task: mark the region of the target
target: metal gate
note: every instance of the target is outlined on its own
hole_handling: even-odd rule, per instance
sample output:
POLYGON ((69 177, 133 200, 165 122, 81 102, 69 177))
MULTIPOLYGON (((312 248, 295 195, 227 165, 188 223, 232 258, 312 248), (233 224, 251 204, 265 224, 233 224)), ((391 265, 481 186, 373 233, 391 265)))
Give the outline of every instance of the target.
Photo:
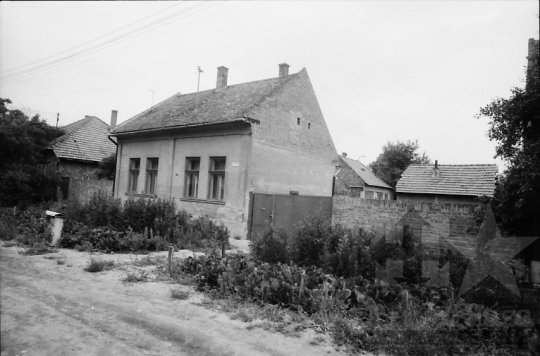
POLYGON ((332 197, 289 195, 270 194, 258 193, 250 193, 250 211, 248 224, 249 230, 249 239, 254 238, 267 227, 271 226, 276 229, 283 229, 291 234, 298 225, 312 218, 317 217, 321 218, 330 222, 332 217, 332 206, 333 202, 332 197))

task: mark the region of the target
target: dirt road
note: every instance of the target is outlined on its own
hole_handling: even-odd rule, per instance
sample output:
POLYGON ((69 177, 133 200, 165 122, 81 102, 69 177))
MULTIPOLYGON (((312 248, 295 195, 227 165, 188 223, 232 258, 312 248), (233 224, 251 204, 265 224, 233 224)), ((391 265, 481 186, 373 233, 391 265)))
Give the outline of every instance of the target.
MULTIPOLYGON (((59 250, 66 258, 65 264, 61 265, 43 255, 33 256, 19 255, 17 247, 0 247, 1 345, 1 356, 66 355, 273 355, 341 355, 328 344, 312 345, 315 334, 303 331, 300 337, 287 336, 257 328, 248 330, 245 323, 231 319, 224 314, 193 304, 201 300, 201 295, 195 292, 188 300, 172 300, 170 288, 194 290, 190 287, 158 282, 127 284, 120 282, 127 272, 118 269, 90 274, 82 269, 89 261, 89 254, 68 250, 59 250)), ((106 255, 106 259, 134 258, 129 255, 106 255)))

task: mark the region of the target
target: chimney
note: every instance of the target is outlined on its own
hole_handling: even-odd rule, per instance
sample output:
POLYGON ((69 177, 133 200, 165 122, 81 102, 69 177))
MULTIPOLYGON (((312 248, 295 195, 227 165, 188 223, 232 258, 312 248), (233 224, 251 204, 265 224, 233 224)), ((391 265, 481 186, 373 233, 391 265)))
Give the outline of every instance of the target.
POLYGON ((290 66, 286 63, 281 63, 283 64, 279 64, 279 77, 281 77, 289 75, 289 68, 290 66))
POLYGON ((111 115, 111 120, 109 129, 112 130, 114 129, 117 123, 117 117, 118 111, 116 110, 112 110, 111 115))
POLYGON ((221 66, 216 69, 218 69, 217 78, 216 89, 225 89, 227 86, 228 72, 228 68, 224 67, 225 66, 221 66))
POLYGON ((435 165, 433 169, 433 171, 431 177, 434 178, 440 178, 440 173, 438 165, 438 161, 436 159, 435 161, 435 165))
POLYGON ((343 152, 342 155, 342 157, 347 157, 347 153, 345 152, 343 152))

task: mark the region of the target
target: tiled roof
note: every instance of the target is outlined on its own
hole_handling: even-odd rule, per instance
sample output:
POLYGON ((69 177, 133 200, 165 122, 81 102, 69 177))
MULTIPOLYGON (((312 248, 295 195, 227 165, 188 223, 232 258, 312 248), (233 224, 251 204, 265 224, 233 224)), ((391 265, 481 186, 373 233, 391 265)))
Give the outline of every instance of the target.
POLYGON ((285 76, 228 86, 222 89, 214 89, 182 95, 178 93, 149 109, 120 124, 113 130, 112 134, 118 134, 141 131, 170 128, 203 124, 224 123, 244 118, 259 119, 253 116, 253 109, 266 98, 306 70, 304 68, 301 72, 285 76))
POLYGON ((109 131, 109 126, 97 117, 87 116, 85 118, 64 127, 65 134, 59 137, 52 143, 51 147, 58 158, 98 162, 116 152, 116 146, 108 139, 109 131))
POLYGON ((359 161, 349 158, 342 156, 339 157, 354 170, 367 185, 382 187, 392 189, 391 187, 379 178, 368 168, 359 161))
POLYGON ((433 165, 411 165, 405 170, 397 184, 396 189, 396 193, 413 193, 436 194, 478 196, 493 196, 495 185, 495 180, 498 169, 496 165, 488 164, 482 165, 439 165, 436 171, 433 165))

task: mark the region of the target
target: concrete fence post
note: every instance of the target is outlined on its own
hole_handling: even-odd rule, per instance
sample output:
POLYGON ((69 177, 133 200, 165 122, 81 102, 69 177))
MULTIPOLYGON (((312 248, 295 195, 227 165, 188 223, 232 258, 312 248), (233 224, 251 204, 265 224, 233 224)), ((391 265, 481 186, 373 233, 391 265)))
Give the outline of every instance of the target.
POLYGON ((175 248, 171 245, 169 246, 168 255, 168 270, 170 277, 171 275, 171 266, 172 260, 174 249, 175 248))

